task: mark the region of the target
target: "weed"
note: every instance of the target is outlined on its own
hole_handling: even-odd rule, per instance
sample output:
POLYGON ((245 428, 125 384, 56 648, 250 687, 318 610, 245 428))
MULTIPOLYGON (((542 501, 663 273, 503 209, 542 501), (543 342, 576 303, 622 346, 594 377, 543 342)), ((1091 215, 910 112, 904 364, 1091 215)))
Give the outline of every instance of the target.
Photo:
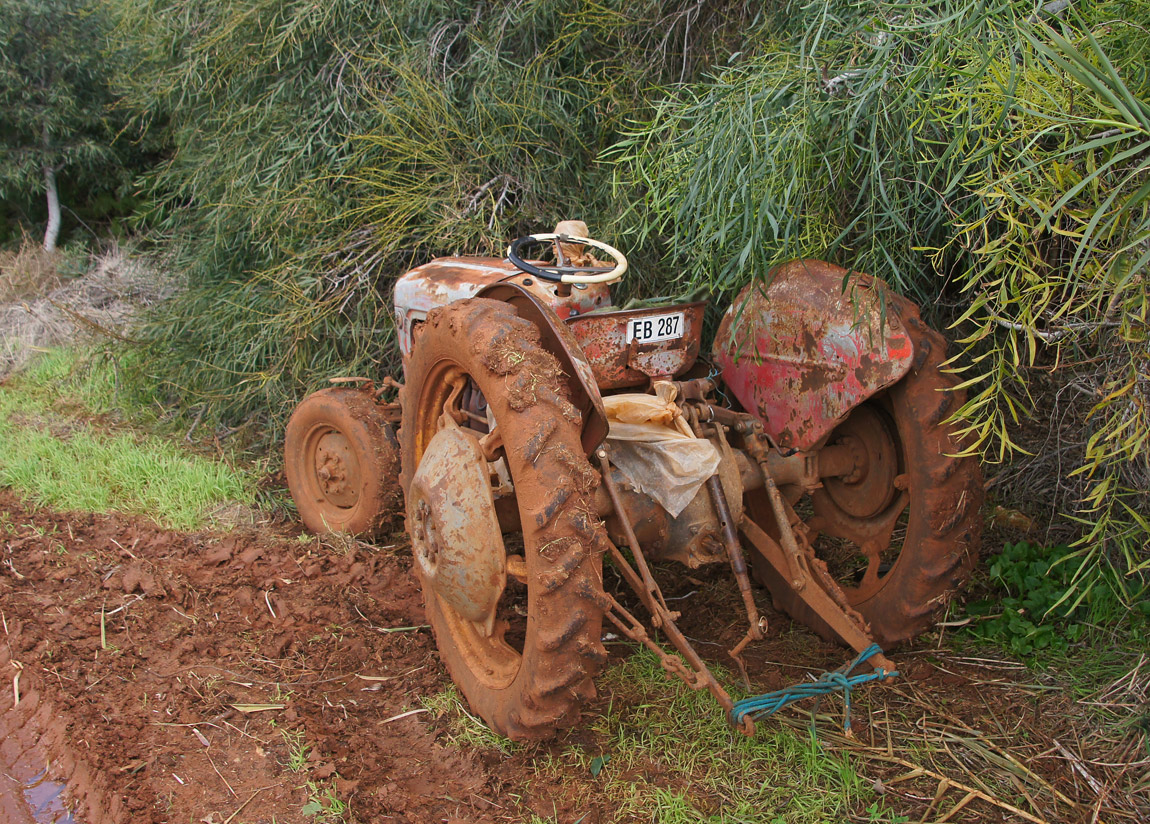
POLYGON ((564 785, 563 795, 584 804, 609 803, 619 820, 721 823, 751 821, 779 823, 839 820, 871 799, 871 791, 847 756, 826 751, 814 737, 798 735, 783 726, 763 724, 752 739, 733 732, 709 695, 667 678, 655 656, 641 650, 608 671, 600 680, 602 691, 616 697, 592 725, 596 746, 573 745, 560 754, 543 756, 536 762, 538 780, 564 785), (586 780, 594 763, 600 768, 592 783, 586 780), (639 775, 657 776, 659 780, 635 781, 639 775))
POLYGON ((44 250, 43 245, 25 235, 17 251, 0 251, 0 302, 5 303, 27 297, 46 293, 59 284, 61 280, 60 265, 64 257, 60 251, 49 252, 44 250))
MULTIPOLYGON (((48 533, 48 527, 30 522, 23 525, 24 529, 28 530, 29 534, 33 535, 38 538, 44 538, 48 533)), ((55 532, 56 528, 53 526, 51 531, 55 532)))
POLYGON ((1046 650, 1064 652, 1101 626, 1114 626, 1128 620, 1142 626, 1150 616, 1150 599, 1133 598, 1129 615, 1121 600, 1125 590, 1109 568, 1095 569, 1086 580, 1076 580, 1076 566, 1064 560, 1069 551, 1067 546, 1046 547, 1026 542, 1005 545, 1001 554, 992 561, 988 571, 992 582, 1002 589, 1002 594, 967 604, 967 612, 980 619, 971 624, 969 632, 979 639, 1003 646, 1022 657, 1029 657, 1046 650), (1074 598, 1067 597, 1076 583, 1074 598))
POLYGON ((878 801, 865 808, 866 820, 871 824, 905 824, 910 820, 908 816, 902 815, 889 815, 878 801))
POLYGON ((335 554, 343 556, 348 555, 358 547, 360 542, 353 536, 339 532, 331 532, 318 538, 321 545, 335 554))
POLYGON ((337 796, 334 781, 326 783, 308 781, 305 786, 308 797, 308 801, 301 810, 303 814, 316 817, 316 822, 346 821, 350 816, 349 805, 337 796))
POLYGON ((293 772, 302 772, 308 765, 308 757, 312 748, 310 744, 305 741, 303 731, 282 729, 280 733, 288 747, 288 756, 285 766, 293 772))

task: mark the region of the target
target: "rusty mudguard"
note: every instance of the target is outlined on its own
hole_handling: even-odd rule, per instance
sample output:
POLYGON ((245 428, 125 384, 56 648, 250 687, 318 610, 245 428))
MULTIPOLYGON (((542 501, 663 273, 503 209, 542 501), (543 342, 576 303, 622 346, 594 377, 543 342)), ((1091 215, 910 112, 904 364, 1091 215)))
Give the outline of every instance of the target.
POLYGON ((811 449, 836 427, 855 406, 903 377, 911 368, 914 349, 900 318, 886 311, 882 296, 887 284, 878 279, 818 260, 800 260, 781 265, 772 271, 765 282, 748 285, 724 314, 714 345, 714 356, 727 386, 746 410, 760 418, 768 434, 783 448, 811 449))

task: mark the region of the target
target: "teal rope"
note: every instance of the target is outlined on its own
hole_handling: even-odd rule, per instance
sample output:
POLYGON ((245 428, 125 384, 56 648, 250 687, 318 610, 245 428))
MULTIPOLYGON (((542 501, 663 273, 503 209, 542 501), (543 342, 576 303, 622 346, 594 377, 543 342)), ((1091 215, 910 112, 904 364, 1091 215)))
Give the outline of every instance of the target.
POLYGON ((851 690, 863 684, 882 680, 899 675, 898 671, 888 672, 876 666, 874 672, 851 675, 862 663, 874 655, 883 653, 878 644, 871 644, 857 656, 851 664, 839 670, 824 673, 815 681, 802 683, 777 691, 743 699, 735 703, 731 713, 733 721, 737 726, 747 715, 757 720, 770 715, 790 704, 807 698, 820 696, 843 691, 845 706, 844 732, 849 732, 851 727, 851 690))

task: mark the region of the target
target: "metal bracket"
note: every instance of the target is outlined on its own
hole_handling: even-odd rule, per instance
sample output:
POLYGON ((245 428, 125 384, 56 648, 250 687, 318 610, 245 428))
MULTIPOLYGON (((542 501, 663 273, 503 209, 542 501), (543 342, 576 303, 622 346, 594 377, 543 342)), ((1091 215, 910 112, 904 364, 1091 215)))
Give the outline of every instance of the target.
MULTIPOLYGON (((802 600, 857 652, 861 653, 875 643, 866 622, 849 604, 844 594, 822 564, 815 559, 814 551, 802 529, 796 530, 792 523, 799 520, 783 499, 770 473, 762 435, 753 432, 745 435, 745 447, 759 464, 781 540, 777 542, 762 528, 745 514, 738 528, 777 574, 789 583, 802 600)), ((871 666, 890 671, 897 667, 879 652, 867 659, 871 666)))

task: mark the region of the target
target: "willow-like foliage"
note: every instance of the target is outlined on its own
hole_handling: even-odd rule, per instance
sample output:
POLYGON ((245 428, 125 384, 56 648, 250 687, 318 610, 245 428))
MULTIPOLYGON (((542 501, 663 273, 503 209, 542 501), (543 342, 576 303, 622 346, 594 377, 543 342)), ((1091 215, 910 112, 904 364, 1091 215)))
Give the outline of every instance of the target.
MULTIPOLYGON (((1076 554, 1085 572, 1100 555, 1108 555, 1132 576, 1150 568, 1150 288, 1150 105, 1147 85, 1135 92, 1089 30, 1041 28, 1025 32, 1030 58, 1020 64, 1008 128, 1000 128, 968 155, 979 169, 963 178, 962 187, 980 202, 985 214, 955 226, 953 243, 963 250, 962 293, 968 304, 957 324, 972 363, 963 374, 972 395, 961 413, 981 444, 1000 459, 1015 446, 1010 436, 1022 417, 1050 415, 1048 406, 1032 402, 1028 378, 1038 366, 1060 375, 1057 389, 1083 395, 1089 407, 1082 425, 1085 442, 1066 469, 1080 497, 1075 515, 1084 532, 1076 554)), ((1001 87, 1006 78, 987 76, 978 92, 987 93, 1001 87)), ((951 99, 952 113, 962 104, 951 99)))
POLYGON ((621 186, 644 186, 650 193, 633 223, 636 238, 667 237, 685 289, 700 286, 728 292, 766 274, 773 263, 799 256, 832 257, 847 266, 878 275, 954 324, 966 352, 955 360, 972 397, 959 414, 986 459, 1003 462, 1029 445, 1051 452, 1029 462, 1054 482, 1085 529, 1078 547, 1084 571, 1105 555, 1133 575, 1150 567, 1150 379, 1147 348, 1150 246, 1150 158, 1147 4, 1142 0, 1098 4, 1084 20, 1064 3, 1042 9, 1016 0, 860 3, 828 2, 790 5, 777 15, 757 50, 706 80, 674 91, 610 153, 619 162, 621 186), (1086 396, 1070 413, 1070 437, 1051 409, 1068 393, 1086 396))
POLYGON ((162 2, 155 0, 106 0, 120 22, 118 37, 134 60, 122 79, 125 105, 143 128, 161 129, 170 138, 171 158, 145 181, 157 204, 149 222, 182 252, 178 264, 187 277, 188 292, 165 307, 142 332, 151 352, 144 380, 193 409, 202 404, 226 420, 256 415, 274 436, 299 396, 334 375, 378 375, 397 367, 390 310, 391 284, 409 266, 438 254, 487 252, 501 247, 510 236, 552 227, 559 218, 581 217, 605 236, 618 209, 600 152, 617 139, 622 121, 641 110, 648 86, 697 77, 699 69, 740 42, 749 21, 740 3, 538 0, 503 4, 463 0, 397 0, 393 2, 270 0, 162 2))
MULTIPOLYGON (((59 186, 65 218, 73 225, 85 221, 74 210, 84 212, 87 219, 113 211, 119 188, 130 176, 130 169, 140 158, 133 148, 112 140, 121 124, 109 111, 114 58, 101 52, 107 21, 94 0, 0 0, 0 221, 19 215, 11 229, 37 224, 37 233, 44 232, 43 220, 50 207, 44 202, 49 179, 53 199, 59 186)), ((0 226, 0 240, 8 240, 9 226, 0 226)), ((20 230, 10 232, 19 238, 20 230)))

